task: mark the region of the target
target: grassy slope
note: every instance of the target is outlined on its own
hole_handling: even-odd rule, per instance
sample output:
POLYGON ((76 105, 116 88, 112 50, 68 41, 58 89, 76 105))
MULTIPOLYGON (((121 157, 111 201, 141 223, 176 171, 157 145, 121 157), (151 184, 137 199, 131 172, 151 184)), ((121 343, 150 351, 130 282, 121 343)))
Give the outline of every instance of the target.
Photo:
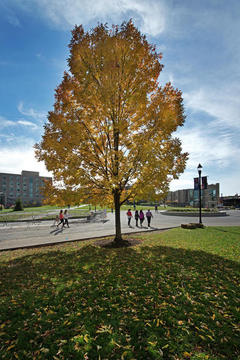
POLYGON ((0 358, 5 359, 141 359, 239 359, 239 283, 240 227, 216 227, 196 230, 175 229, 158 234, 150 233, 140 236, 144 240, 140 246, 120 249, 105 249, 94 246, 94 241, 66 244, 52 247, 5 252, 0 254, 1 271, 0 306, 0 358))

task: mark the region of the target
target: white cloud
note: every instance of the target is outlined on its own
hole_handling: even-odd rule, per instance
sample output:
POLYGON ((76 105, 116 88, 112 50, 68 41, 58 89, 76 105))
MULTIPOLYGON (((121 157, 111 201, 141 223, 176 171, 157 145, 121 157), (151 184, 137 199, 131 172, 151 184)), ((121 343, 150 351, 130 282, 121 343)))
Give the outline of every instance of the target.
POLYGON ((2 129, 6 127, 13 126, 15 125, 15 122, 7 119, 1 116, 0 117, 0 129, 2 129))
POLYGON ((140 18, 140 27, 142 32, 155 36, 163 32, 166 26, 166 17, 167 13, 166 8, 163 1, 145 1, 137 0, 139 1, 133 0, 127 0, 122 2, 122 12, 126 11, 134 11, 140 18))
POLYGON ((240 128, 240 114, 239 97, 240 87, 235 85, 228 85, 226 82, 223 89, 220 85, 214 89, 210 87, 201 88, 197 91, 194 91, 184 94, 184 97, 186 108, 190 108, 196 111, 203 111, 212 117, 220 124, 224 126, 240 128))
MULTIPOLYGON (((15 121, 9 120, 4 117, 0 116, 0 129, 2 130, 11 127, 19 125, 25 126, 34 130, 40 129, 40 127, 33 122, 22 119, 22 120, 15 121)), ((28 116, 38 121, 42 121, 41 122, 46 119, 46 117, 44 113, 36 112, 35 110, 31 109, 27 110, 23 110, 23 103, 19 103, 18 109, 23 115, 28 116)), ((4 135, 9 137, 10 134, 3 134, 3 132, 0 136, 4 135)))
POLYGON ((228 135, 223 133, 214 131, 214 129, 210 129, 203 126, 197 126, 190 128, 184 128, 180 130, 177 134, 180 139, 182 140, 183 150, 189 152, 190 156, 189 155, 188 166, 189 169, 196 168, 199 162, 204 161, 205 165, 209 166, 214 164, 215 167, 227 167, 234 159, 240 155, 240 150, 238 144, 234 144, 232 141, 231 134, 228 135))
MULTIPOLYGON (((223 171, 219 176, 214 173, 214 167, 210 168, 203 167, 202 175, 208 177, 208 183, 211 184, 220 183, 220 193, 224 196, 239 194, 240 192, 239 184, 240 172, 238 168, 233 171, 223 171)), ((170 185, 170 191, 174 191, 182 189, 193 189, 194 185, 194 177, 198 177, 198 173, 197 168, 198 163, 197 162, 195 169, 187 170, 176 180, 173 180, 170 185)), ((204 165, 204 162, 200 164, 204 165)))
POLYGON ((17 110, 23 115, 30 117, 35 120, 42 123, 43 122, 46 120, 46 113, 38 111, 32 108, 27 109, 23 107, 25 106, 24 105, 22 101, 18 104, 17 110))
POLYGON ((176 134, 182 142, 183 151, 190 153, 185 172, 177 180, 173 180, 170 185, 170 190, 173 191, 181 189, 193 188, 193 178, 198 176, 197 167, 200 162, 203 167, 203 174, 208 176, 209 183, 220 183, 221 192, 225 195, 230 195, 239 192, 239 181, 240 171, 236 165, 237 162, 240 157, 240 150, 239 143, 233 140, 235 135, 234 131, 219 130, 219 126, 216 126, 209 121, 210 126, 201 124, 192 127, 186 126, 177 131, 176 134))
POLYGON ((20 119, 17 123, 24 126, 31 127, 33 129, 39 129, 39 127, 35 124, 29 121, 21 120, 20 119))
POLYGON ((6 0, 6 4, 4 0, 0 1, 0 11, 1 15, 4 14, 5 14, 5 17, 9 24, 13 25, 15 27, 21 27, 21 25, 19 19, 16 15, 14 11, 7 5, 9 5, 7 1, 6 0))
POLYGON ((45 166, 43 162, 38 162, 34 156, 34 150, 32 146, 20 146, 13 148, 8 148, 6 147, 1 149, 0 166, 1 172, 12 173, 20 174, 22 170, 37 171, 39 172, 41 176, 51 176, 51 174, 47 171, 45 166))
POLYGON ((21 25, 19 20, 12 12, 11 14, 7 15, 7 19, 10 24, 16 27, 21 27, 21 25))
POLYGON ((118 23, 130 18, 133 18, 134 20, 143 32, 153 36, 157 35, 164 31, 166 20, 166 11, 165 0, 160 0, 156 1, 152 0, 147 1, 143 0, 67 0, 31 0, 33 1, 23 0, 20 3, 15 0, 9 0, 25 10, 40 13, 47 18, 51 25, 54 25, 61 28, 67 28, 72 27, 76 24, 82 24, 86 25, 92 22, 102 21, 103 23, 108 22, 110 26, 113 21, 118 23))
POLYGON ((194 185, 193 178, 196 177, 197 177, 197 171, 194 175, 192 172, 186 171, 179 177, 181 178, 174 180, 171 181, 170 186, 170 191, 174 191, 182 189, 193 189, 194 185))
MULTIPOLYGON (((16 141, 16 137, 15 134, 11 133, 6 134, 0 133, 0 145, 2 141, 5 144, 10 144, 16 141)), ((2 149, 2 146, 1 147, 2 149)))

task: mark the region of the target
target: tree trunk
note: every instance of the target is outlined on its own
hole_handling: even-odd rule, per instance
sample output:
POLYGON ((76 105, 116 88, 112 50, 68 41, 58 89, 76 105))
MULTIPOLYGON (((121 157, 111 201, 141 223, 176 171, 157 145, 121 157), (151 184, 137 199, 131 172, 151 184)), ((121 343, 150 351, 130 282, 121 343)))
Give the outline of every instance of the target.
POLYGON ((118 190, 117 189, 114 193, 114 197, 115 211, 115 237, 114 241, 119 244, 122 242, 121 228, 120 213, 120 194, 118 190))

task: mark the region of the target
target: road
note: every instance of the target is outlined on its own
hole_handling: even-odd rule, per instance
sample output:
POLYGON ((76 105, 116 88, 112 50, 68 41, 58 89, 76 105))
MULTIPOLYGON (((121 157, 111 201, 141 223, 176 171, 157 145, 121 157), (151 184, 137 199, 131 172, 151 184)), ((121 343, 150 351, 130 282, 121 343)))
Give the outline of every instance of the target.
MULTIPOLYGON (((0 250, 16 249, 17 248, 59 243, 67 241, 80 240, 111 235, 114 235, 115 229, 114 213, 108 213, 107 218, 93 222, 86 222, 69 219, 70 228, 58 229, 53 225, 53 221, 32 222, 24 223, 18 223, 0 224, 0 250)), ((153 217, 150 230, 146 226, 146 220, 143 227, 144 228, 136 228, 134 218, 131 223, 132 227, 130 229, 127 225, 126 212, 122 210, 121 215, 122 234, 133 233, 141 231, 151 231, 171 228, 180 226, 183 223, 198 222, 198 217, 192 217, 172 216, 164 215, 160 212, 157 213, 153 212, 153 217)), ((218 217, 203 217, 202 220, 204 225, 209 226, 240 226, 240 211, 238 210, 227 211, 228 216, 218 217)))

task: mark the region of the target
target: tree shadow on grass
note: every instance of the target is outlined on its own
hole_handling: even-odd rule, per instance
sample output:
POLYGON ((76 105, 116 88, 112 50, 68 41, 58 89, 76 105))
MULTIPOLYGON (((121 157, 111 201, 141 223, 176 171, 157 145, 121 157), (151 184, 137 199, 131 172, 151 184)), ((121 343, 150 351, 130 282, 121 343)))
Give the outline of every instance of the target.
POLYGON ((239 231, 233 231, 232 232, 232 227, 230 227, 231 230, 227 229, 228 228, 221 229, 221 227, 214 227, 212 226, 210 227, 217 231, 221 232, 228 233, 236 234, 240 236, 240 227, 238 227, 239 229, 239 231))
POLYGON ((119 360, 124 353, 126 358, 149 359, 184 359, 186 353, 193 355, 200 352, 210 355, 212 359, 236 359, 240 354, 238 345, 239 335, 239 297, 238 293, 240 267, 238 263, 201 251, 194 251, 161 246, 148 246, 114 249, 106 249, 95 246, 88 246, 72 251, 52 250, 25 256, 8 262, 1 269, 1 303, 0 307, 1 321, 5 328, 1 334, 0 357, 9 353, 9 359, 14 357, 14 351, 21 358, 51 359, 61 354, 62 358, 81 359, 86 355, 90 359, 106 358, 119 360))

